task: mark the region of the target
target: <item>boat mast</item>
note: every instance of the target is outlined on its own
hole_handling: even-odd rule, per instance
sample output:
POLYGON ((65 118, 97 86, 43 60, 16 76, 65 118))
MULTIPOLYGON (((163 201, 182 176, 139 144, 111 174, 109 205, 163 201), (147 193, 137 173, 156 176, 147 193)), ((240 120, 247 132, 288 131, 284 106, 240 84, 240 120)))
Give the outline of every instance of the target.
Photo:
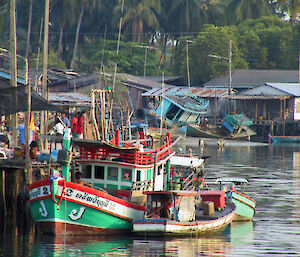
MULTIPOLYGON (((45 10, 44 29, 44 40, 43 59, 43 71, 42 90, 42 96, 45 100, 46 99, 47 85, 47 76, 48 56, 48 46, 49 26, 49 0, 45 0, 45 10)), ((47 120, 46 111, 43 111, 41 117, 41 133, 43 134, 47 134, 47 120)), ((43 145, 42 143, 42 148, 45 149, 46 147, 46 143, 47 141, 45 140, 43 145)))
MULTIPOLYGON (((17 87, 17 66, 16 45, 16 14, 15 16, 16 11, 15 0, 10 0, 10 34, 11 52, 10 56, 11 62, 11 84, 13 87, 17 87)), ((17 146, 18 144, 18 136, 17 125, 18 121, 17 118, 17 113, 13 113, 12 116, 13 127, 12 136, 12 142, 13 146, 17 146)))
MULTIPOLYGON (((117 60, 118 60, 120 48, 120 43, 121 35, 122 23, 124 8, 124 4, 125 0, 122 0, 121 11, 121 15, 119 23, 118 41, 117 44, 117 54, 116 52, 117 60)), ((115 90, 116 79, 117 71, 118 62, 115 63, 114 72, 112 88, 112 92, 116 91, 115 90)), ((113 96, 110 105, 110 110, 109 115, 110 117, 109 122, 111 122, 111 126, 113 127, 112 113, 114 97, 113 99, 113 96)), ((110 127, 109 125, 108 127, 110 127)))

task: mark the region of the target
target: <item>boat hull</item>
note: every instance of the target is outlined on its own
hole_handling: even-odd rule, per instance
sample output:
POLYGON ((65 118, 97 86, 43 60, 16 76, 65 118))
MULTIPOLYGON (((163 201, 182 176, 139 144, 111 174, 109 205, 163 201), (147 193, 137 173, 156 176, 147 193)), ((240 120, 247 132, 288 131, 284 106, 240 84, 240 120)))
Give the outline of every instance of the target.
POLYGON ((183 222, 166 219, 147 219, 137 220, 133 221, 133 232, 143 234, 154 236, 167 235, 178 235, 199 234, 203 234, 217 232, 226 228, 226 226, 232 222, 235 217, 235 212, 233 211, 228 214, 227 216, 221 217, 217 219, 205 220, 198 220, 190 222, 183 222))
POLYGON ((60 181, 54 186, 46 180, 31 185, 29 190, 30 194, 30 199, 28 203, 30 208, 33 220, 38 226, 41 232, 49 234, 60 235, 73 235, 96 234, 116 234, 130 232, 132 229, 132 220, 143 217, 144 211, 144 207, 136 205, 124 200, 110 195, 105 192, 70 182, 60 181))
POLYGON ((194 137, 213 138, 218 139, 222 138, 223 139, 238 139, 236 140, 244 139, 248 139, 249 141, 249 137, 256 135, 256 133, 250 129, 248 127, 247 132, 248 133, 244 132, 237 133, 223 134, 219 134, 214 131, 209 129, 205 130, 200 128, 199 125, 191 124, 187 124, 187 136, 194 137))
POLYGON ((270 136, 269 140, 271 144, 272 143, 276 144, 285 143, 299 143, 300 141, 300 136, 270 136))
POLYGON ((236 191, 234 192, 232 192, 232 200, 235 205, 236 205, 236 215, 234 220, 237 221, 247 221, 252 220, 253 217, 255 213, 256 201, 246 195, 236 191))

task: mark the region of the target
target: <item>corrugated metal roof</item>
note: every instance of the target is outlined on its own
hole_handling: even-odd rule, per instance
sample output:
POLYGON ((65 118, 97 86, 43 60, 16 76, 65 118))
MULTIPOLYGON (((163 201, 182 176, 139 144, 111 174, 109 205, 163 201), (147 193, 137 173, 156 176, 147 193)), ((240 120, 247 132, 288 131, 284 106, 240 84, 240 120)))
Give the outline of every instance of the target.
POLYGON ((290 96, 275 96, 261 95, 263 96, 257 95, 227 95, 229 96, 224 96, 224 98, 240 100, 272 100, 281 100, 290 98, 290 96))
POLYGON ((300 83, 266 83, 266 85, 270 86, 277 89, 294 96, 299 97, 300 95, 300 83))
MULTIPOLYGON (((269 81, 276 83, 294 83, 298 82, 298 70, 255 70, 237 69, 232 72, 232 88, 251 88, 262 85, 269 81)), ((228 86, 229 77, 227 73, 227 75, 221 76, 213 79, 204 84, 204 87, 224 87, 228 86)))
POLYGON ((179 106, 184 110, 196 113, 198 113, 202 112, 207 109, 209 104, 209 100, 204 100, 203 98, 199 98, 195 96, 193 97, 187 96, 189 97, 177 96, 168 96, 167 99, 171 100, 171 102, 172 102, 178 106, 179 106))
POLYGON ((191 87, 189 91, 187 87, 168 86, 165 86, 163 90, 162 87, 158 88, 154 88, 142 94, 142 96, 150 96, 154 97, 156 96, 160 96, 163 94, 166 96, 196 96, 204 98, 218 97, 222 97, 228 93, 228 89, 223 89, 203 88, 199 88, 191 87))
POLYGON ((51 92, 49 96, 49 102, 55 105, 66 106, 71 106, 69 107, 76 106, 84 106, 89 107, 91 104, 91 98, 87 96, 77 93, 69 92, 57 93, 51 92))

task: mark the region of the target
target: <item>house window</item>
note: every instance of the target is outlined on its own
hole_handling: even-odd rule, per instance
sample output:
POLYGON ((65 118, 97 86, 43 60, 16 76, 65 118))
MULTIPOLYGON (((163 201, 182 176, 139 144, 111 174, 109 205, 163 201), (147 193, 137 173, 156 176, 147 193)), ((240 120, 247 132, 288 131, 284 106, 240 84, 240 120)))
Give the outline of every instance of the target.
POLYGON ((108 180, 118 180, 118 168, 114 167, 108 167, 108 180))
POLYGON ((91 174, 92 166, 90 165, 83 165, 82 168, 82 175, 83 173, 82 177, 85 178, 91 178, 91 174))
POLYGON ((104 167, 102 166, 95 166, 95 179, 104 179, 104 167))
POLYGON ((122 181, 124 181, 131 182, 132 180, 132 170, 130 169, 122 169, 122 181))

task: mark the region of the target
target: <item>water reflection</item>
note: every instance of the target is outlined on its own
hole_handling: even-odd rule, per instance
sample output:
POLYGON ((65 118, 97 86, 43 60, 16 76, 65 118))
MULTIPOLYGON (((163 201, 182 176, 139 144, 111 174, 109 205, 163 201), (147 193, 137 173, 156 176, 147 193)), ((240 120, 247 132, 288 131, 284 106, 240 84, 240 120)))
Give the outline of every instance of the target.
POLYGON ((239 245, 243 245, 247 244, 252 243, 255 237, 254 232, 254 223, 251 221, 247 221, 243 222, 233 222, 229 227, 230 231, 229 236, 230 234, 230 240, 235 248, 237 246, 239 245))
POLYGON ((35 237, 29 236, 10 238, 1 238, 1 242, 4 242, 3 252, 10 253, 9 255, 0 255, 3 256, 57 257, 66 256, 139 256, 147 257, 154 256, 172 256, 176 257, 197 256, 230 256, 233 249, 239 245, 252 240, 253 227, 250 223, 237 223, 228 227, 223 233, 206 236, 174 237, 160 238, 146 238, 130 235, 119 237, 72 236, 64 237, 58 237, 42 235, 35 237))
MULTIPOLYGON (((293 174, 294 180, 293 178, 294 184, 293 190, 293 195, 300 195, 300 152, 293 152, 293 165, 294 171, 293 169, 293 174)), ((294 201, 293 216, 295 219, 295 221, 299 223, 300 221, 300 197, 295 197, 294 201)))
POLYGON ((300 246, 300 146, 296 145, 280 146, 259 146, 229 145, 225 145, 222 149, 218 149, 217 145, 205 145, 202 149, 197 145, 180 145, 185 153, 187 149, 192 148, 195 155, 199 153, 206 156, 212 156, 206 160, 207 176, 213 178, 227 176, 245 177, 250 183, 245 192, 257 201, 257 209, 253 222, 239 223, 234 223, 226 229, 223 233, 209 237, 197 237, 148 239, 129 236, 116 238, 108 237, 76 237, 58 238, 42 236, 38 237, 19 235, 15 232, 10 235, 0 235, 0 256, 75 256, 197 256, 268 256, 278 254, 282 256, 299 256, 300 246))
POLYGON ((133 246, 134 252, 136 256, 148 257, 153 256, 172 256, 181 257, 192 256, 190 257, 199 256, 225 256, 226 252, 230 247, 231 243, 227 241, 227 236, 223 235, 212 237, 191 237, 185 238, 159 239, 146 240, 138 239, 133 240, 133 246))

